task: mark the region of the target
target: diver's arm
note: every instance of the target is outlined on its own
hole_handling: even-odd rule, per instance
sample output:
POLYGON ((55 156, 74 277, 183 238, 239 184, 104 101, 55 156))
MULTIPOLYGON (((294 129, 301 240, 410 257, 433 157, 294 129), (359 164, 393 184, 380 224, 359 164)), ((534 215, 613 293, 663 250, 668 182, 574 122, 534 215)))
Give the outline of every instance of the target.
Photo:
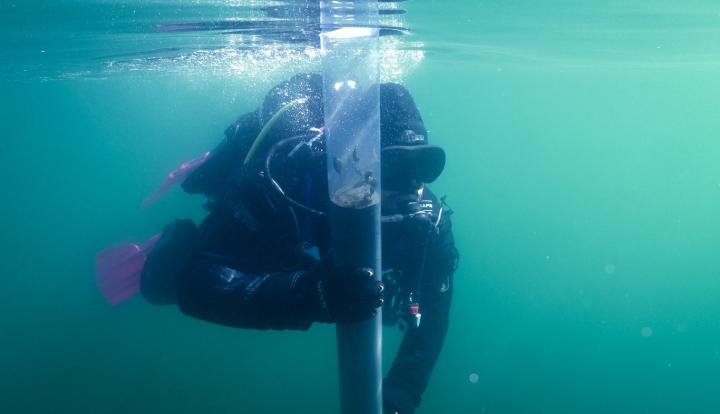
POLYGON ((258 222, 253 226, 246 226, 247 220, 235 219, 236 210, 222 205, 215 208, 205 219, 200 227, 198 246, 181 271, 176 274, 177 305, 183 313, 210 322, 237 327, 260 329, 307 329, 315 318, 317 300, 312 285, 312 267, 309 263, 287 267, 288 271, 281 270, 277 263, 286 262, 294 255, 289 246, 278 242, 284 238, 279 228, 262 226, 258 222))
POLYGON ((383 385, 385 403, 396 408, 400 414, 411 414, 419 404, 430 379, 431 373, 443 346, 449 323, 449 315, 453 291, 453 274, 457 264, 457 253, 448 221, 443 227, 440 237, 431 246, 428 256, 428 261, 421 291, 421 308, 422 318, 419 327, 415 329, 411 328, 407 331, 383 385))
POLYGON ((166 226, 157 244, 148 255, 141 278, 141 291, 146 300, 157 305, 177 304, 184 313, 208 321, 226 325, 260 329, 307 329, 315 318, 319 320, 316 296, 317 289, 313 286, 312 267, 308 264, 301 266, 295 272, 263 272, 275 260, 262 254, 264 242, 257 233, 232 221, 221 208, 208 215, 199 229, 189 220, 177 220, 166 226))
POLYGON ((224 263, 224 259, 212 254, 202 254, 179 279, 178 286, 178 306, 187 315, 211 322, 236 327, 258 329, 308 329, 313 322, 354 322, 374 316, 382 302, 382 284, 373 278, 373 273, 368 269, 351 269, 341 274, 323 261, 317 263, 309 269, 289 272, 253 273, 242 271, 224 263))
POLYGON ((211 322, 230 326, 257 329, 307 329, 314 322, 351 322, 368 318, 374 315, 381 304, 382 286, 366 269, 337 269, 327 260, 312 259, 292 244, 286 244, 282 233, 270 229, 255 231, 234 220, 232 210, 227 212, 220 209, 210 214, 204 221, 200 232, 202 239, 196 252, 177 278, 177 303, 181 311, 191 316, 211 322), (287 263, 282 268, 278 263, 287 263))
POLYGON ((312 280, 312 276, 309 271, 283 272, 256 274, 242 271, 224 263, 226 261, 214 255, 200 254, 180 278, 178 289, 178 306, 184 314, 210 322, 235 327, 258 329, 308 329, 316 319, 320 310, 312 280))

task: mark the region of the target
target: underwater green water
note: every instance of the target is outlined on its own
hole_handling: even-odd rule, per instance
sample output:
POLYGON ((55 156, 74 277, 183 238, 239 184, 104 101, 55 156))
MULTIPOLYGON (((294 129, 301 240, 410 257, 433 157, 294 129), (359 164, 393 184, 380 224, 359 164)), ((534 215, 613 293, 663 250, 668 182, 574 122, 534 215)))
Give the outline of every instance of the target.
MULTIPOLYGON (((432 189, 449 197, 460 259, 450 333, 419 413, 586 413, 720 413, 720 218, 720 105, 720 5, 710 1, 624 1, 572 2, 468 1, 453 3, 419 0, 405 4, 412 41, 423 43, 425 58, 403 76, 421 109, 432 140, 448 153, 448 167, 432 189)), ((94 253, 112 243, 146 239, 174 217, 202 218, 201 200, 176 191, 144 211, 138 207, 172 168, 214 146, 226 126, 238 115, 255 107, 267 88, 293 70, 252 78, 216 68, 189 71, 127 70, 90 76, 51 76, 78 70, 62 56, 82 56, 87 43, 102 51, 108 38, 123 43, 117 27, 94 40, 93 8, 114 2, 58 2, 66 7, 8 1, 0 5, 6 43, 0 54, 0 175, 3 185, 0 219, 0 413, 336 413, 338 408, 334 328, 319 324, 307 332, 258 332, 214 326, 182 316, 175 308, 155 308, 138 298, 114 308, 106 305, 94 286, 94 253), (38 47, 63 50, 46 62, 29 52, 38 47)), ((384 335, 387 367, 402 336, 390 328, 384 335)), ((167 17, 175 21, 208 13, 196 3, 167 17)), ((144 4, 145 16, 179 8, 171 1, 144 4)))

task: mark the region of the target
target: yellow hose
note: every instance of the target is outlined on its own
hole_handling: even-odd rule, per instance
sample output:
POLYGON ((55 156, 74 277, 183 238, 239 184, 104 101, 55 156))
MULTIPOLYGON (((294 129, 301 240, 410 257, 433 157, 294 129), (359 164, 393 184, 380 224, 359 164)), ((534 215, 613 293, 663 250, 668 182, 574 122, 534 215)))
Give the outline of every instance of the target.
POLYGON ((243 163, 246 164, 254 155, 257 150, 265 139, 269 131, 285 112, 296 105, 304 104, 309 98, 299 98, 286 104, 278 110, 264 126, 255 139, 245 158, 243 163))

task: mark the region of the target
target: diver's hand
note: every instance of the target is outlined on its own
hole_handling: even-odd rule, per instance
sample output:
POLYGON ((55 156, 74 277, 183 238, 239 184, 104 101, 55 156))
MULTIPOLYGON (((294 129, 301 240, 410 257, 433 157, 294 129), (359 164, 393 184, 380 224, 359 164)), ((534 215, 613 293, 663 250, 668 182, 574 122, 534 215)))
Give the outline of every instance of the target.
POLYGON ((414 397, 409 392, 390 382, 389 383, 386 377, 383 381, 383 414, 414 414, 416 409, 416 403, 414 397))
POLYGON ((318 265, 317 274, 317 297, 321 311, 318 320, 322 322, 344 323, 356 322, 372 318, 377 314, 377 310, 383 303, 383 295, 384 285, 379 281, 375 279, 373 270, 369 268, 341 269, 335 268, 324 260, 318 265))
POLYGON ((401 410, 393 405, 393 404, 386 401, 384 404, 383 409, 383 414, 403 414, 401 410))

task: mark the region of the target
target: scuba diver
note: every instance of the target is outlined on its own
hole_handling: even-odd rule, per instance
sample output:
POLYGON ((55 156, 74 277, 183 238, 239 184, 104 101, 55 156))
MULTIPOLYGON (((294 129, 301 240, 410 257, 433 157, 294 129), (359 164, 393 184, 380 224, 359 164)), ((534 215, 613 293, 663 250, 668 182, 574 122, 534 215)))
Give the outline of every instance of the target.
MULTIPOLYGON (((300 74, 272 88, 257 110, 243 115, 225 131, 225 138, 214 150, 180 166, 145 204, 154 201, 174 183, 180 183, 187 193, 205 195, 208 214, 198 227, 190 220, 176 220, 142 246, 133 245, 115 246, 97 254, 98 287, 110 303, 119 303, 139 291, 146 300, 155 305, 177 305, 184 314, 210 322, 238 328, 307 330, 314 322, 345 323, 372 318, 381 306, 384 325, 399 325, 406 333, 383 384, 384 413, 412 414, 419 405, 446 337, 453 286, 453 276, 458 260, 451 229, 450 209, 426 187, 442 173, 446 155, 440 147, 429 144, 423 121, 410 93, 400 84, 388 83, 380 85, 382 233, 382 283, 373 278, 373 270, 336 268, 330 259, 327 178, 323 123, 322 76, 315 74, 300 74)), ((353 168, 335 159, 333 168, 353 168)))

